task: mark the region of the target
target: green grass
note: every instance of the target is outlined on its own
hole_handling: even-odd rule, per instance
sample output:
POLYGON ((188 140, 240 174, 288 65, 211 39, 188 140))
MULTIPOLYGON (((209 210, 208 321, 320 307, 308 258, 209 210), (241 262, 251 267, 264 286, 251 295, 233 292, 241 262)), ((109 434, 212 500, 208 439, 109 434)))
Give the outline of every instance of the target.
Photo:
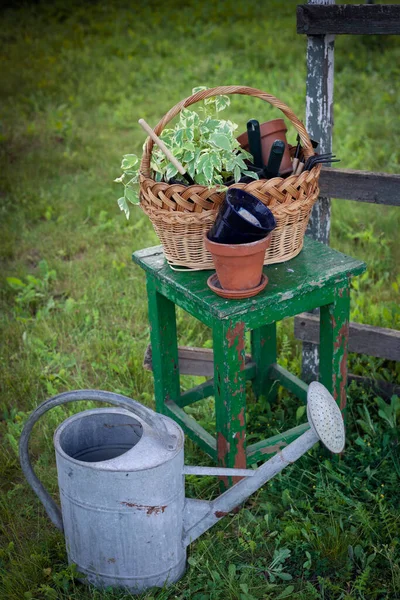
MULTIPOLYGON (((8 600, 129 599, 128 593, 101 593, 80 585, 67 565, 63 537, 51 526, 38 502, 25 484, 18 463, 17 442, 28 413, 47 397, 63 390, 93 387, 123 392, 152 407, 153 401, 152 376, 142 369, 142 357, 149 338, 143 273, 131 265, 130 252, 158 242, 147 218, 137 210, 128 223, 117 207, 119 164, 123 153, 140 151, 145 136, 136 123, 141 116, 153 126, 171 106, 190 93, 195 85, 246 84, 271 92, 291 106, 300 117, 304 116, 306 39, 296 34, 295 2, 205 2, 174 2, 39 3, 3 10, 0 32, 1 108, 0 150, 1 160, 1 297, 1 396, 0 597, 8 600)), ((395 398, 390 406, 352 384, 349 393, 348 449, 341 463, 331 461, 316 448, 255 495, 237 515, 224 520, 190 547, 189 570, 180 583, 167 590, 149 592, 142 598, 238 599, 363 600, 400 598, 398 483, 400 474, 398 425, 400 406, 395 398)), ((400 41, 394 37, 343 37, 336 39, 334 148, 344 167, 396 172, 399 163, 400 41)), ((367 261, 368 272, 354 282, 351 315, 356 321, 399 329, 400 246, 398 242, 399 209, 334 200, 333 207, 332 246, 367 261)), ((57 494, 51 432, 74 408, 54 410, 35 430, 32 451, 38 473, 53 494, 57 494)), ((282 392, 277 406, 249 403, 248 416, 252 435, 263 437, 266 427, 272 434, 296 424, 297 402, 282 392)), ((352 372, 400 383, 400 368, 390 361, 351 356, 352 372)), ((228 115, 243 128, 250 115, 265 121, 278 113, 255 99, 234 98, 228 115)), ((299 374, 301 351, 288 321, 279 330, 280 363, 299 374)), ((179 311, 178 324, 181 344, 208 346, 210 331, 179 311)), ((217 493, 213 480, 189 476, 187 484, 188 496, 208 498, 217 493)), ((211 401, 192 409, 208 428, 214 415, 211 401)), ((188 442, 186 462, 207 464, 207 459, 188 442)), ((184 388, 194 379, 183 378, 184 388)))

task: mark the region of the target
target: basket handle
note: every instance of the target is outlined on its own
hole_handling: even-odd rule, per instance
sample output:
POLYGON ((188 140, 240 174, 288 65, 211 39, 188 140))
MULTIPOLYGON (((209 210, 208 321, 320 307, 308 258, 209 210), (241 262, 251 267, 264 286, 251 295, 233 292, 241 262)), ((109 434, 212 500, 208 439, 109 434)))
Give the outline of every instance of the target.
MULTIPOLYGON (((257 89, 245 86, 218 86, 218 87, 202 90, 183 100, 170 109, 154 128, 154 132, 159 136, 167 124, 183 109, 202 100, 219 95, 226 95, 237 94, 251 96, 259 98, 278 108, 289 119, 296 129, 300 137, 304 151, 304 155, 306 159, 314 155, 314 152, 310 138, 304 126, 289 107, 272 95, 257 89)), ((147 177, 151 176, 150 166, 152 149, 153 149, 154 143, 152 139, 148 138, 145 145, 140 167, 140 172, 147 177)))

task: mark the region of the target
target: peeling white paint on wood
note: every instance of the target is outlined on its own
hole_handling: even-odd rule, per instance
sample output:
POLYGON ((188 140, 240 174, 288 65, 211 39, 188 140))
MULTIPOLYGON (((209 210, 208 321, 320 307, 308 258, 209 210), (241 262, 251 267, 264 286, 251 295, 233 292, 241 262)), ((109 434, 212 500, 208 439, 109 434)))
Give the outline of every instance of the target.
MULTIPOLYGON (((329 34, 324 36, 308 36, 307 53, 306 111, 306 128, 311 138, 319 142, 318 153, 332 152, 333 104, 334 76, 334 36, 329 34)), ((330 198, 320 196, 313 208, 306 234, 317 240, 329 245, 331 213, 331 203, 330 198)), ((318 348, 312 343, 303 343, 302 376, 304 380, 309 381, 317 376, 318 370, 318 348)), ((309 0, 308 4, 317 4, 328 5, 335 4, 335 0, 309 0)))
POLYGON ((318 345, 311 343, 307 342, 303 342, 302 370, 302 380, 308 383, 318 378, 319 364, 319 349, 318 345))

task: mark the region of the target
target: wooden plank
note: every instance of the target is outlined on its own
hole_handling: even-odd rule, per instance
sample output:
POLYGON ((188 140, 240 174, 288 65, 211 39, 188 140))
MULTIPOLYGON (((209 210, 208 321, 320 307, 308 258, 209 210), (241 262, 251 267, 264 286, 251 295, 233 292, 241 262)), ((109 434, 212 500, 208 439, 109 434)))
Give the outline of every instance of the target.
MULTIPOLYGON (((332 152, 333 108, 334 71, 334 36, 325 35, 321 37, 307 36, 307 67, 306 90, 306 128, 311 138, 319 142, 318 153, 332 152)), ((321 194, 318 200, 313 207, 308 226, 307 234, 317 241, 329 244, 331 209, 330 198, 321 194)), ((335 0, 310 0, 309 4, 310 8, 321 8, 319 5, 329 5, 322 8, 331 8, 335 5, 335 0)))
POLYGON ((373 390, 375 394, 380 395, 382 398, 390 400, 392 395, 396 395, 400 397, 400 386, 383 380, 378 380, 360 376, 349 374, 348 377, 348 383, 355 381, 358 385, 369 388, 373 390))
MULTIPOLYGON (((178 351, 179 371, 180 375, 186 375, 214 377, 214 361, 212 349, 195 347, 179 346, 178 351)), ((152 370, 152 355, 151 344, 149 344, 146 349, 144 358, 143 367, 147 370, 152 370)), ((246 353, 245 360, 245 370, 250 369, 254 369, 254 364, 250 355, 246 353)), ((247 379, 251 379, 254 374, 254 370, 246 374, 247 379)))
POLYGON ((176 403, 179 407, 183 408, 213 395, 214 393, 214 382, 213 378, 193 388, 182 394, 181 394, 180 398, 176 399, 176 403))
POLYGON ((376 4, 352 5, 348 4, 334 5, 311 5, 310 3, 297 6, 297 33, 310 35, 345 34, 353 35, 400 34, 400 6, 395 4, 376 4))
MULTIPOLYGON (((306 90, 306 128, 312 138, 319 141, 319 153, 332 152, 333 106, 334 74, 334 36, 330 35, 307 37, 307 67, 306 90)), ((307 229, 307 235, 329 246, 331 214, 331 201, 329 196, 321 194, 312 209, 307 229)), ((302 352, 302 376, 304 380, 309 381, 316 378, 318 361, 317 346, 304 342, 302 352)), ((309 0, 309 5, 334 5, 336 0, 309 0)))
POLYGON ((320 179, 320 186, 321 194, 336 198, 379 204, 396 206, 400 206, 400 175, 396 174, 378 173, 364 171, 330 168, 322 168, 320 179))
POLYGON ((164 296, 158 293, 154 284, 154 279, 149 274, 147 277, 147 287, 149 318, 151 325, 150 335, 152 347, 156 349, 153 356, 154 391, 155 395, 156 411, 165 415, 164 399, 177 399, 180 395, 180 384, 178 358, 175 305, 164 296))
POLYGON ((256 376, 252 384, 254 394, 257 399, 261 396, 265 397, 269 403, 273 404, 276 400, 277 388, 269 377, 269 369, 270 365, 275 364, 277 360, 277 346, 276 323, 272 323, 251 331, 251 337, 252 357, 256 365, 256 376))
POLYGON ((233 301, 219 297, 208 288, 207 281, 210 271, 191 271, 179 272, 172 270, 156 247, 152 256, 144 256, 141 251, 133 253, 133 260, 151 275, 157 291, 207 325, 212 327, 216 316, 220 320, 245 321, 247 329, 254 329, 260 326, 286 317, 293 309, 292 315, 302 313, 308 306, 300 307, 311 299, 316 300, 315 293, 324 294, 329 288, 347 280, 349 276, 362 273, 365 269, 364 263, 317 242, 305 236, 303 250, 292 261, 264 267, 264 272, 269 279, 269 283, 263 291, 254 298, 233 301))
POLYGON ((347 367, 350 309, 350 287, 349 285, 336 289, 335 298, 334 302, 328 305, 321 306, 320 311, 320 333, 319 356, 319 381, 326 387, 340 407, 344 419, 346 424, 347 382, 347 367))
MULTIPOLYGON (((390 360, 400 361, 400 331, 356 323, 350 323, 349 332, 349 351, 352 352, 365 354, 390 360)), ((295 335, 297 339, 315 344, 319 344, 319 318, 317 316, 304 313, 295 318, 295 335)))
MULTIPOLYGON (((214 377, 215 385, 214 389, 217 441, 217 452, 218 466, 246 469, 246 393, 245 360, 245 325, 243 321, 234 325, 228 321, 221 321, 214 324, 213 331, 214 365, 214 377)), ((235 477, 220 477, 220 484, 221 492, 239 480, 235 477)))
MULTIPOLYGON (((197 348, 182 346, 178 346, 178 353, 179 369, 180 375, 189 375, 198 376, 213 377, 213 353, 212 349, 202 348, 197 348)), ((147 370, 152 370, 152 351, 151 344, 149 344, 146 349, 144 357, 143 367, 147 370)))

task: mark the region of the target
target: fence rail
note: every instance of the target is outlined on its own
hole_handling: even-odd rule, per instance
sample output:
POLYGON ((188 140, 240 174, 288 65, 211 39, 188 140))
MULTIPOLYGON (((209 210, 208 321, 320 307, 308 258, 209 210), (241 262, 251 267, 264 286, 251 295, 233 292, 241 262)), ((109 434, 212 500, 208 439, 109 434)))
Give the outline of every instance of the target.
POLYGON ((310 35, 347 34, 360 34, 364 35, 381 34, 400 34, 400 5, 384 5, 380 4, 372 5, 339 5, 305 4, 297 6, 297 33, 310 35))
POLYGON ((400 206, 400 175, 343 169, 323 168, 321 172, 320 181, 320 192, 322 196, 325 196, 362 202, 396 206, 400 206))
MULTIPOLYGON (((384 328, 351 322, 349 328, 349 351, 387 359, 389 360, 400 361, 400 331, 384 328)), ((298 340, 319 344, 319 317, 308 313, 303 313, 295 318, 295 335, 298 340)))

